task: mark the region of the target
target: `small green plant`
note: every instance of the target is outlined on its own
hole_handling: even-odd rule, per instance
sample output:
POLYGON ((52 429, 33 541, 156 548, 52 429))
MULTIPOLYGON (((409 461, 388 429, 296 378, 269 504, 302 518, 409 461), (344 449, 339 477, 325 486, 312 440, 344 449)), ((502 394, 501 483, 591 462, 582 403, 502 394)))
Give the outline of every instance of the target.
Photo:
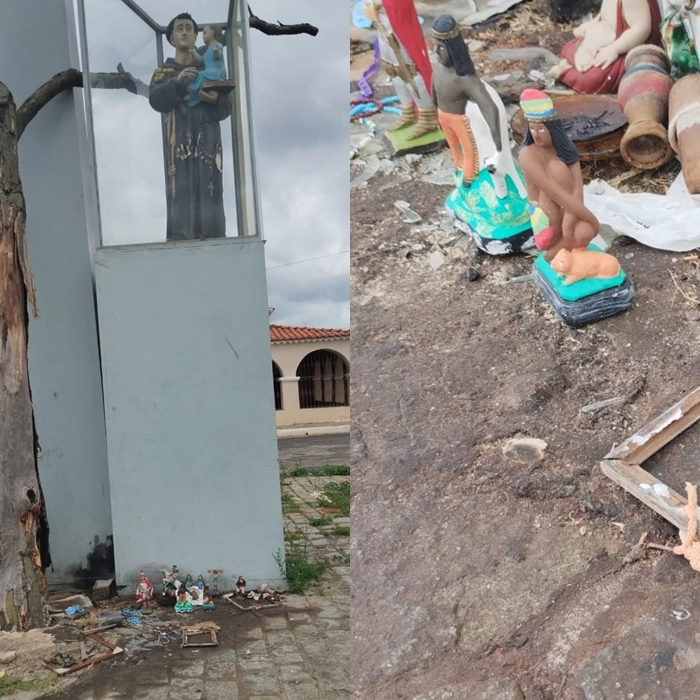
POLYGON ((336 483, 330 483, 325 485, 317 501, 317 505, 321 507, 339 509, 341 516, 346 517, 350 515, 350 481, 336 483))
POLYGON ((330 525, 333 521, 331 517, 325 516, 318 518, 309 518, 308 523, 313 527, 321 527, 326 525, 330 525))
POLYGON ((324 563, 310 561, 308 548, 309 544, 308 539, 304 537, 287 541, 283 563, 280 550, 274 556, 281 573, 287 582, 288 590, 292 593, 301 593, 310 586, 317 583, 321 576, 325 573, 326 567, 324 563))
POLYGON ((300 512, 300 506, 294 499, 291 494, 284 492, 281 496, 282 508, 282 513, 300 512))
POLYGON ((56 679, 52 678, 48 679, 25 680, 12 680, 6 675, 0 676, 0 697, 6 697, 10 698, 15 697, 20 691, 41 691, 48 695, 53 695, 59 691, 56 679))
POLYGON ((326 465, 320 469, 314 469, 303 467, 297 467, 285 473, 285 477, 323 476, 350 476, 350 467, 346 465, 326 465))
POLYGON ((335 526, 335 527, 330 534, 336 536, 350 536, 350 526, 335 526))
POLYGON ((295 532, 285 531, 284 536, 284 540, 287 542, 292 542, 300 539, 304 539, 305 535, 299 532, 295 532))

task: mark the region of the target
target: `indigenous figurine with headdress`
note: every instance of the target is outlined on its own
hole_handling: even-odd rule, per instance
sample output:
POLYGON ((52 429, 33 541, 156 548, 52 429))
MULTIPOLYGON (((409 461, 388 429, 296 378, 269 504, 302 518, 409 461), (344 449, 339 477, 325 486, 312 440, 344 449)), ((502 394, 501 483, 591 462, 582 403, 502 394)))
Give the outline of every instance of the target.
POLYGON ((455 18, 449 15, 443 15, 435 19, 432 30, 438 62, 433 71, 432 98, 437 109, 438 119, 449 145, 456 171, 455 179, 456 189, 447 197, 446 204, 455 217, 458 226, 472 235, 478 246, 487 253, 498 254, 518 252, 533 245, 526 188, 511 153, 507 116, 503 104, 495 90, 477 75, 467 47, 455 18))
POLYGON ((602 0, 600 12, 591 20, 574 29, 574 38, 562 48, 560 63, 550 70, 551 75, 577 92, 588 94, 615 94, 625 70, 625 56, 632 48, 644 44, 661 45, 660 23, 661 17, 657 0, 602 0))
MULTIPOLYGON (((434 108, 430 98, 431 66, 425 41, 418 19, 413 0, 366 0, 365 13, 374 23, 377 28, 381 65, 390 78, 400 102, 401 116, 392 126, 390 131, 395 132, 414 126, 404 137, 409 142, 427 134, 439 131, 434 108)), ((439 134, 437 140, 442 141, 439 134)))
POLYGON ((628 308, 634 296, 633 287, 615 258, 592 243, 600 228, 598 220, 584 205, 583 182, 578 153, 557 115, 551 98, 541 90, 527 89, 521 94, 520 105, 529 126, 519 158, 527 187, 533 231, 537 248, 544 251, 536 260, 533 272, 534 281, 562 319, 570 325, 579 326, 598 320, 628 308))

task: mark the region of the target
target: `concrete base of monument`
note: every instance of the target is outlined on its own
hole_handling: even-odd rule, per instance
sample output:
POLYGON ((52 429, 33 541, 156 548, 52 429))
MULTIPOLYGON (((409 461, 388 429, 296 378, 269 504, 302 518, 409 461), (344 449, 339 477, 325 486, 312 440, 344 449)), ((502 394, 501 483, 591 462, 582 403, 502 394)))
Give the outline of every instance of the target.
POLYGON ((447 143, 442 130, 435 130, 413 139, 409 140, 407 137, 414 128, 416 124, 412 124, 396 131, 388 131, 384 134, 386 146, 391 157, 397 157, 409 154, 425 154, 437 152, 446 147, 447 143))
POLYGON ((581 327, 598 321, 628 309, 634 298, 634 287, 631 281, 622 270, 616 278, 608 279, 588 279, 569 285, 564 285, 548 263, 544 261, 544 253, 538 257, 533 266, 533 279, 536 285, 564 323, 573 327, 581 327), (591 289, 589 293, 579 296, 575 287, 584 283, 591 289))

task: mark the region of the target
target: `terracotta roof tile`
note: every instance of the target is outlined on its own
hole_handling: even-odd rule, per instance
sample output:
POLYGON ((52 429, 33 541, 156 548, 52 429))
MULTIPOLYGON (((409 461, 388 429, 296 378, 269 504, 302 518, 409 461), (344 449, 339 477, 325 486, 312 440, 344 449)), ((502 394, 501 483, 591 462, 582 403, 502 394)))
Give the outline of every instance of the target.
POLYGON ((270 334, 272 342, 287 342, 317 340, 321 340, 339 338, 347 338, 351 335, 349 330, 302 327, 276 325, 270 324, 270 334))

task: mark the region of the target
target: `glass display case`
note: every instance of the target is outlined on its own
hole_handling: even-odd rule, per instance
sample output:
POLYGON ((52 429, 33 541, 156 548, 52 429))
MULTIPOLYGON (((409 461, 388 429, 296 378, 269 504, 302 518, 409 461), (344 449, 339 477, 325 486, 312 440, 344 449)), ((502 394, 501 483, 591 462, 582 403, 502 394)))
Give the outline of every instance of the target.
POLYGON ((99 214, 99 245, 110 246, 242 236, 261 237, 255 170, 250 97, 247 5, 239 0, 189 0, 184 14, 176 21, 171 5, 160 0, 78 0, 81 59, 85 80, 85 100, 89 139, 94 150, 99 214))

